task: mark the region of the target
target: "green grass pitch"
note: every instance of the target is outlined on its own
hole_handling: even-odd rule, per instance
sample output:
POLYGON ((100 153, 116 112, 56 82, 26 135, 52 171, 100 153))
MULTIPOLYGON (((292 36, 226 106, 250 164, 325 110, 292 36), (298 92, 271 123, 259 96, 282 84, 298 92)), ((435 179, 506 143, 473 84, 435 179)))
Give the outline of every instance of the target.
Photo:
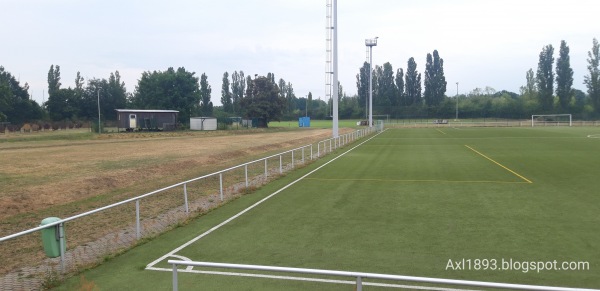
MULTIPOLYGON (((523 284, 600 288, 600 139, 587 136, 600 133, 599 128, 430 128, 426 129, 390 129, 351 151, 227 224, 176 253, 190 260, 338 270, 523 284), (499 268, 503 259, 522 262, 539 261, 584 261, 589 263, 589 270, 527 270, 476 270, 474 264, 461 270, 448 269, 448 261, 472 260, 496 260, 499 268)), ((86 279, 101 288, 133 287, 170 290, 172 273, 143 270, 144 266, 333 158, 329 157, 295 172, 173 231, 159 237, 85 273, 86 279)), ((216 275, 180 273, 180 290, 222 290, 226 289, 263 290, 353 290, 349 285, 216 275)), ((70 289, 79 284, 79 277, 65 283, 61 288, 70 289)), ((171 268, 164 259, 157 267, 171 268)))

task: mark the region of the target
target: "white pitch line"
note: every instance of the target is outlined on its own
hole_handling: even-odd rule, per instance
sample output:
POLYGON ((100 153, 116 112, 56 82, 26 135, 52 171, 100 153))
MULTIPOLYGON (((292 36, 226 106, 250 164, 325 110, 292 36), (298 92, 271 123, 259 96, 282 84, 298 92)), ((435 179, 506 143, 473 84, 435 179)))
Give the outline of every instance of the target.
POLYGON ((219 224, 210 229, 184 244, 161 257, 152 262, 146 266, 146 269, 150 269, 156 264, 186 247, 209 234, 225 225, 240 216, 259 205, 270 198, 274 196, 298 182, 302 180, 313 173, 317 171, 351 151, 374 138, 382 133, 380 132, 375 135, 350 149, 308 173, 294 181, 288 184, 277 191, 264 198, 240 212, 219 224))

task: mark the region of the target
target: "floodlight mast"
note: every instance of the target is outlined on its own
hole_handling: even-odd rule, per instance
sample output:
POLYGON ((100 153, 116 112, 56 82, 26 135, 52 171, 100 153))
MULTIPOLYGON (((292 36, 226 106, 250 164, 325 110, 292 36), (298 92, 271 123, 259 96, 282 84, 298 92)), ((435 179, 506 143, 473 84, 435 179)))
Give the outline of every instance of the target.
POLYGON ((339 136, 338 129, 338 97, 339 93, 338 82, 338 64, 337 41, 337 0, 326 0, 326 49, 325 94, 326 98, 331 98, 332 102, 332 108, 328 106, 331 110, 331 116, 333 121, 332 132, 333 138, 337 138, 339 136))
POLYGON ((371 127, 373 126, 373 122, 372 117, 373 116, 372 109, 372 48, 373 46, 377 46, 377 41, 378 37, 376 37, 372 39, 366 39, 365 42, 368 52, 369 74, 369 107, 368 111, 369 113, 368 122, 368 126, 371 127))
POLYGON ((332 84, 333 88, 332 92, 333 110, 333 128, 332 130, 333 138, 337 138, 339 136, 338 103, 339 94, 338 75, 338 57, 337 24, 337 0, 333 0, 333 17, 332 21, 333 43, 333 77, 332 84))

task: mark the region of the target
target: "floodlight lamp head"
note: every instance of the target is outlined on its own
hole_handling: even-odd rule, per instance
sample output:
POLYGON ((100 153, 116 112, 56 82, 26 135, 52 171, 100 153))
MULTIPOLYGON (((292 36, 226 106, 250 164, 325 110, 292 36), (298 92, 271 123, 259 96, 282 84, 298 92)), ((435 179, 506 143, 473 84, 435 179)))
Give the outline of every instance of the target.
POLYGON ((376 37, 372 39, 366 39, 365 41, 365 45, 368 46, 372 47, 373 46, 377 46, 377 41, 378 37, 376 37))

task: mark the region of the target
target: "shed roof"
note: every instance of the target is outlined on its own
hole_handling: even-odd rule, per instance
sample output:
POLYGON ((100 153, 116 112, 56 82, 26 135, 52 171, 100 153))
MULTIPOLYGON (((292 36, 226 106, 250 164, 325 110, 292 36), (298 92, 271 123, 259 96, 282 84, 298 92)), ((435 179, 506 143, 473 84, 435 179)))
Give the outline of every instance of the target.
POLYGON ((160 110, 134 109, 115 109, 117 112, 122 113, 120 112, 129 113, 177 113, 180 111, 174 110, 160 110))

